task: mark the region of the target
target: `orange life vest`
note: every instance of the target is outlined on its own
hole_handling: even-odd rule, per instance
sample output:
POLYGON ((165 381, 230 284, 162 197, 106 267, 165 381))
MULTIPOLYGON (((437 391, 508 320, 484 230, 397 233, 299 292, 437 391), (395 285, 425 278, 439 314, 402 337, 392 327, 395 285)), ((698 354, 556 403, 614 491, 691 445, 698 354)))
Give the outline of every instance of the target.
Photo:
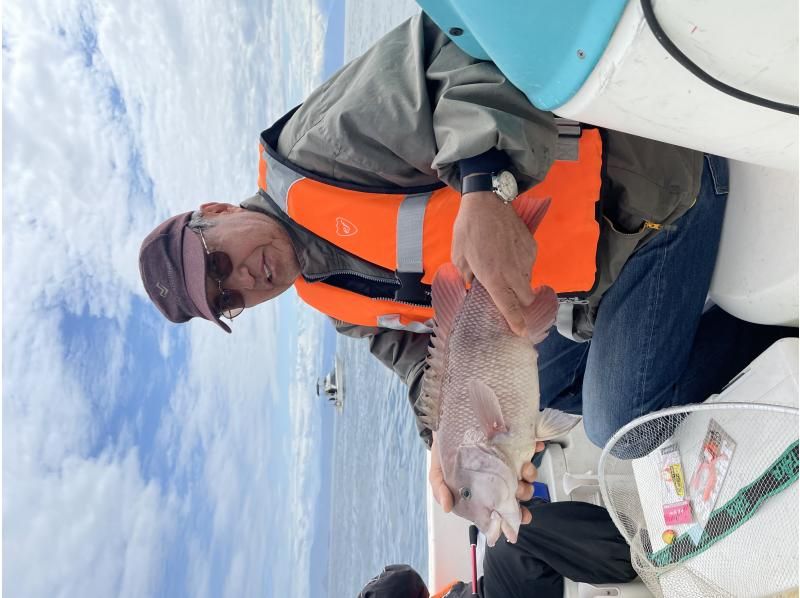
MULTIPOLYGON (((430 285, 439 266, 450 260, 453 224, 461 201, 458 191, 442 184, 412 189, 375 189, 334 181, 303 170, 279 155, 275 148, 279 131, 290 113, 262 134, 258 186, 297 223, 343 250, 396 273, 401 281, 415 280, 423 285, 430 285)), ((578 159, 573 161, 555 161, 544 180, 524 194, 553 200, 535 235, 539 251, 532 274, 532 286, 548 284, 562 297, 584 297, 595 287, 597 245, 599 236, 598 205, 601 184, 602 142, 598 129, 584 129, 578 140, 578 159)), ((309 282, 299 276, 294 287, 305 302, 333 318, 359 325, 415 329, 414 324, 428 322, 434 314, 430 306, 401 295, 385 299, 376 299, 322 282, 309 282)))
POLYGON ((429 597, 431 598, 445 598, 448 593, 460 582, 458 580, 451 582, 434 594, 429 597))

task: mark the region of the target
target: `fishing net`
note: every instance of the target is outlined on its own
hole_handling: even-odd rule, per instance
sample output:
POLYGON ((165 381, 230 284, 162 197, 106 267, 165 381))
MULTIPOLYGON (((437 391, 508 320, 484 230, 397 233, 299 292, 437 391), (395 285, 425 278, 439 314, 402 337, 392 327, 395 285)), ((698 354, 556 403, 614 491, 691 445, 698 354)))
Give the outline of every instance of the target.
POLYGON ((745 403, 707 403, 663 410, 637 419, 621 429, 605 446, 598 466, 602 496, 614 522, 631 547, 632 563, 642 580, 656 597, 742 597, 798 595, 798 410, 791 407, 745 403))

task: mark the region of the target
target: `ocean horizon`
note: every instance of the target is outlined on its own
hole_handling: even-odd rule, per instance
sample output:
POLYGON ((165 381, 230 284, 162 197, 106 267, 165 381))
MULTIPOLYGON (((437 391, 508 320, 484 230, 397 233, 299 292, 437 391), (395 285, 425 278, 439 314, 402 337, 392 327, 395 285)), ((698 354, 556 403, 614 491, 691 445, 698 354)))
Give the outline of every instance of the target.
MULTIPOLYGON (((365 583, 390 564, 406 564, 415 568, 426 581, 428 564, 426 500, 427 473, 425 447, 417 432, 415 419, 407 399, 407 387, 398 377, 369 353, 367 340, 351 338, 335 334, 335 352, 343 362, 346 385, 344 410, 333 417, 331 456, 330 528, 328 578, 328 596, 332 598, 356 596, 365 583)), ((420 10, 414 2, 347 0, 345 7, 343 57, 346 62, 361 54, 379 37, 420 10)), ((327 363, 333 365, 330 354, 327 363)))

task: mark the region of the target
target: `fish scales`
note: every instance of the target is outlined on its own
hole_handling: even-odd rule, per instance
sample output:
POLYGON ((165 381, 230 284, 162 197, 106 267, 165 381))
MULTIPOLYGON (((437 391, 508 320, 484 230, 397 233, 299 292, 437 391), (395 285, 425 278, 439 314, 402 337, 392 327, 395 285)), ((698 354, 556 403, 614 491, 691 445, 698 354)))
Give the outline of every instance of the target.
MULTIPOLYGON (((479 431, 478 418, 469 398, 468 381, 473 378, 479 378, 496 393, 506 419, 515 422, 509 429, 509 438, 500 445, 506 453, 511 467, 518 472, 524 462, 524 456, 515 453, 533 452, 536 416, 538 411, 539 393, 536 350, 528 339, 511 334, 505 320, 482 285, 476 281, 465 298, 463 307, 450 334, 447 350, 447 370, 441 391, 440 433, 436 438, 441 444, 442 454, 455 456, 455 448, 465 440, 465 433, 479 431)), ((480 436, 476 433, 472 435, 476 439, 480 436)))
MULTIPOLYGON (((534 346, 543 340, 554 323, 558 302, 553 288, 541 287, 535 291, 533 302, 522 310, 527 330, 525 337, 514 334, 484 287, 476 279, 467 292, 460 274, 453 264, 445 264, 437 272, 433 282, 433 305, 436 316, 428 369, 425 374, 422 397, 417 406, 422 421, 434 431, 434 450, 438 455, 444 481, 454 498, 453 512, 475 523, 493 546, 502 531, 509 541, 515 541, 521 520, 521 512, 516 497, 517 483, 523 465, 532 458, 536 441, 554 438, 571 429, 581 418, 550 409, 539 412, 538 354, 534 346)), ((522 198, 515 210, 533 233, 547 210, 550 200, 522 198)))

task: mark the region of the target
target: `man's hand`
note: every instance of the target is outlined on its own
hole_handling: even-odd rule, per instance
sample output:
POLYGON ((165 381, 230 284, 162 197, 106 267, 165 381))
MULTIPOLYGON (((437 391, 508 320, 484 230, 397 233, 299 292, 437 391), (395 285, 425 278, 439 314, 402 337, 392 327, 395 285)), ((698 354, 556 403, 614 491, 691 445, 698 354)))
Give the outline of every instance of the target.
POLYGON ((522 310, 533 302, 534 294, 530 286, 530 275, 536 256, 536 244, 526 226, 510 205, 505 205, 492 191, 470 193, 463 195, 454 226, 451 253, 451 260, 461 273, 465 281, 471 284, 473 277, 477 278, 486 289, 514 332, 521 336, 525 334, 525 325, 522 310))
POLYGON ((446 513, 450 512, 453 508, 454 500, 453 496, 445 482, 443 472, 441 465, 438 447, 435 443, 435 436, 431 446, 431 460, 429 474, 429 480, 434 498, 440 505, 446 513))
MULTIPOLYGON (((431 463, 429 473, 429 482, 431 486, 433 496, 445 512, 451 512, 454 502, 454 497, 445 483, 437 445, 431 444, 431 463)), ((520 501, 526 501, 531 499, 533 495, 533 489, 532 484, 537 476, 537 468, 530 461, 523 465, 515 497, 520 501)), ((530 511, 524 507, 520 507, 521 511, 522 524, 530 523, 532 519, 530 511)), ((536 441, 535 453, 541 452, 544 448, 544 442, 536 441)))

